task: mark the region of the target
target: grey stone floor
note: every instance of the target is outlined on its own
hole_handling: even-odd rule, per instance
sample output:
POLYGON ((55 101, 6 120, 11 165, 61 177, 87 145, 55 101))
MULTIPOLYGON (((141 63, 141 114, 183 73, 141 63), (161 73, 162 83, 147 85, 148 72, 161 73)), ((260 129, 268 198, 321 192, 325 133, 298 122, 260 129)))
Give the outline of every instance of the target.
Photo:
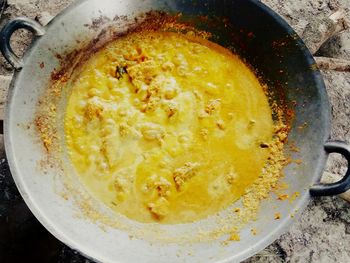
MULTIPOLYGON (((350 204, 337 197, 314 198, 303 213, 300 219, 293 224, 289 231, 264 250, 246 261, 251 262, 350 262, 350 204)), ((264 0, 264 2, 281 15, 292 25, 297 32, 301 33, 307 23, 315 17, 327 16, 333 12, 338 3, 347 9, 349 17, 350 0, 264 0)), ((328 71, 323 72, 331 102, 333 119, 332 138, 350 141, 350 73, 328 71)), ((4 23, 6 19, 21 15, 33 18, 39 15, 55 15, 74 0, 8 0, 8 6, 0 25, 4 23)), ((49 237, 44 237, 42 244, 38 245, 40 249, 52 249, 52 256, 38 261, 45 262, 89 262, 78 254, 49 237)), ((350 30, 333 38, 319 50, 318 55, 350 59, 350 30)), ((8 200, 0 205, 0 224, 11 224, 8 220, 16 220, 10 215, 6 215, 6 221, 2 215, 2 208, 16 202, 21 206, 21 199, 13 185, 9 183, 10 177, 5 159, 0 161, 0 194, 3 186, 12 189, 13 196, 0 196, 1 200, 8 200)), ((343 175, 346 169, 343 160, 338 156, 328 161, 327 171, 343 175)), ((28 225, 34 225, 34 229, 41 235, 45 236, 42 229, 27 211, 22 215, 25 222, 24 227, 28 225)), ((25 48, 28 39, 25 33, 21 33, 13 38, 17 45, 16 49, 21 53, 25 48)), ((0 74, 6 75, 11 73, 10 66, 0 57, 0 74)), ((0 237, 7 234, 0 228, 0 237)), ((0 262, 7 262, 1 256, 0 248, 0 262)), ((40 259, 40 255, 33 255, 33 259, 40 259)))

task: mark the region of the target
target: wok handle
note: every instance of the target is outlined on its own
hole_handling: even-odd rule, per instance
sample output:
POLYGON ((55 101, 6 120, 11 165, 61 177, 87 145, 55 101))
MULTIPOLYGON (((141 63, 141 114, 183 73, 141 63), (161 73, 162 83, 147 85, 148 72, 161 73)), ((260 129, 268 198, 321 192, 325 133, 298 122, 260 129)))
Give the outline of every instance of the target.
POLYGON ((21 29, 25 29, 31 32, 36 36, 41 36, 45 34, 45 29, 37 22, 31 19, 23 17, 18 17, 8 22, 2 29, 0 33, 0 48, 1 52, 7 61, 17 70, 21 69, 24 64, 23 59, 18 57, 14 52, 12 48, 10 43, 11 37, 16 30, 21 29))
POLYGON ((325 149, 327 153, 338 153, 344 156, 346 159, 348 163, 348 168, 344 177, 339 181, 334 183, 328 184, 317 184, 311 187, 310 190, 310 194, 314 196, 324 196, 337 195, 343 193, 349 189, 350 189, 350 146, 347 144, 343 142, 339 141, 328 141, 324 146, 325 149))

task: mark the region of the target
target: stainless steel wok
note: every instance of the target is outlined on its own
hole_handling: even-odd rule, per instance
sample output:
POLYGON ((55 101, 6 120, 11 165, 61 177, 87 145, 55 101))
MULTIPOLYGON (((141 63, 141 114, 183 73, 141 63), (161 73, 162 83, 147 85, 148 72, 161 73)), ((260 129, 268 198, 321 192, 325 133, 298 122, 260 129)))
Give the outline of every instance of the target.
MULTIPOLYGON (((284 20, 257 0, 214 0, 194 1, 164 0, 132 0, 128 1, 110 0, 79 0, 59 15, 45 27, 27 18, 18 18, 11 21, 3 28, 0 36, 1 52, 16 70, 9 92, 4 126, 6 151, 12 174, 23 197, 30 209, 43 225, 60 240, 94 260, 104 262, 238 262, 258 252, 281 235, 301 212, 313 195, 332 195, 341 193, 350 188, 350 174, 349 170, 340 182, 329 185, 317 184, 322 173, 328 154, 332 152, 341 153, 349 162, 350 158, 350 147, 342 142, 329 142, 330 124, 330 108, 323 80, 319 71, 315 69, 315 61, 301 40, 284 20), (87 26, 99 19, 111 23, 115 17, 126 16, 133 17, 152 9, 173 13, 182 12, 183 19, 204 16, 224 19, 229 26, 216 24, 210 25, 199 21, 196 27, 212 32, 214 36, 214 40, 224 46, 230 46, 257 71, 262 80, 275 92, 277 101, 284 100, 292 108, 294 104, 295 117, 292 122, 292 128, 289 138, 300 149, 300 153, 290 153, 293 158, 303 159, 301 165, 291 164, 285 170, 285 180, 289 186, 288 193, 300 192, 300 196, 292 203, 278 201, 272 198, 263 202, 258 219, 245 227, 241 234, 241 241, 222 246, 222 239, 189 244, 173 243, 153 243, 137 238, 131 239, 127 230, 110 227, 101 228, 99 224, 79 215, 79 209, 73 199, 66 200, 59 193, 61 171, 53 167, 45 172, 37 166, 47 153, 38 141, 38 136, 34 128, 27 129, 27 124, 33 122, 39 100, 50 83, 52 72, 61 66, 57 54, 67 53, 80 48, 81 44, 96 37, 96 28, 87 26), (35 38, 23 58, 16 57, 11 49, 10 38, 15 31, 22 28, 33 31, 35 38), (259 229, 259 234, 253 237, 249 232, 252 227, 259 229), (274 210, 281 213, 281 220, 273 220, 274 210)), ((163 226, 162 230, 177 232, 192 232, 191 224, 172 226, 163 226)), ((140 227, 139 223, 129 222, 131 226, 140 227)))

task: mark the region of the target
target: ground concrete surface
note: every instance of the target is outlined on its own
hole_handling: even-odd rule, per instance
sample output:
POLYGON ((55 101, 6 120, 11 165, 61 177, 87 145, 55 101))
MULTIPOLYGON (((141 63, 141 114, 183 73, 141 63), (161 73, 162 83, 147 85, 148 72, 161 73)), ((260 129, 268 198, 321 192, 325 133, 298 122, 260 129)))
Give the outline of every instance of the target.
MULTIPOLYGON (((314 198, 302 215, 293 225, 289 231, 264 250, 246 261, 246 263, 265 262, 350 262, 350 204, 337 197, 326 197, 322 198, 314 198)), ((345 8, 349 18, 350 10, 350 0, 264 0, 263 2, 285 18, 300 35, 302 33, 307 23, 315 17, 328 16, 340 5, 345 8)), ((330 71, 323 71, 324 76, 332 107, 333 122, 332 131, 332 138, 350 141, 350 73, 330 71)), ((33 18, 54 16, 74 0, 8 0, 8 6, 0 23, 1 26, 7 19, 22 15, 33 18)), ((350 60, 350 30, 330 39, 318 52, 317 55, 346 59, 350 60)), ((346 168, 345 163, 339 156, 328 161, 327 171, 344 176, 346 168)), ((60 258, 61 262, 90 262, 63 246, 61 254, 70 256, 60 258)), ((14 39, 16 50, 23 51, 28 39, 25 33, 19 33, 14 39)), ((11 75, 11 69, 0 55, 0 75, 11 75)))

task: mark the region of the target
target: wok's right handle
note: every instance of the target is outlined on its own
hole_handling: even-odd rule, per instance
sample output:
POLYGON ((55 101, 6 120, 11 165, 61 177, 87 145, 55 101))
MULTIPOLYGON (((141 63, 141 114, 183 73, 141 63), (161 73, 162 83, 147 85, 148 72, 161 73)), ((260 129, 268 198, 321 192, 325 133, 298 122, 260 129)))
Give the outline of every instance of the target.
POLYGON ((36 36, 41 36, 45 34, 45 29, 37 22, 31 19, 23 17, 18 17, 8 22, 2 29, 0 33, 0 48, 1 52, 5 58, 14 68, 18 70, 22 68, 24 63, 22 58, 19 58, 14 52, 12 48, 10 43, 11 37, 16 30, 21 29, 25 29, 31 32, 36 36))
POLYGON ((327 153, 338 153, 344 156, 346 159, 348 163, 348 168, 344 177, 339 181, 334 183, 328 184, 317 184, 311 187, 310 190, 310 194, 314 196, 324 196, 337 195, 343 193, 348 190, 350 189, 350 146, 347 144, 343 142, 339 141, 330 141, 326 143, 324 147, 327 153))

